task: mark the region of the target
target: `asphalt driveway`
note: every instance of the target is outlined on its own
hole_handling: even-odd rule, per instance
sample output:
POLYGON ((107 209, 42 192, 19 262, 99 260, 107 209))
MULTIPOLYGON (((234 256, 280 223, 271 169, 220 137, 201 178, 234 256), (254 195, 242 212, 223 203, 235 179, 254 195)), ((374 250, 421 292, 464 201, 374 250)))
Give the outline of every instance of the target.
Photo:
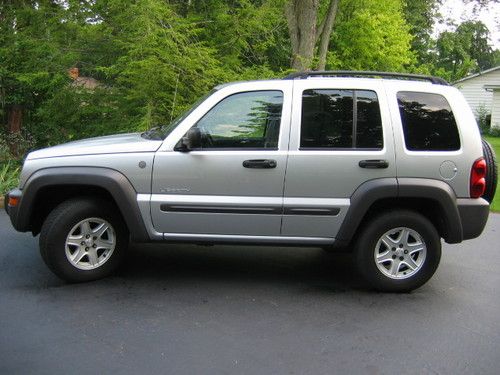
POLYGON ((328 255, 319 249, 220 246, 204 247, 181 245, 137 245, 132 247, 126 266, 115 276, 98 282, 76 285, 65 284, 49 272, 38 254, 37 238, 13 231, 3 211, 0 215, 0 374, 96 374, 119 373, 142 374, 152 373, 179 374, 319 374, 365 373, 442 374, 499 374, 500 367, 500 215, 492 215, 485 233, 478 239, 452 246, 445 244, 441 266, 429 284, 410 294, 380 294, 364 290, 347 255, 328 255))

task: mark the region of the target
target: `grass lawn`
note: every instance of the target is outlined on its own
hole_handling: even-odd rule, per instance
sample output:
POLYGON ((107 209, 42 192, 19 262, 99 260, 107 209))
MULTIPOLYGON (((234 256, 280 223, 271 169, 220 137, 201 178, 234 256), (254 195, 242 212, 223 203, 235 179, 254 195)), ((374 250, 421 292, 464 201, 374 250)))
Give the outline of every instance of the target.
MULTIPOLYGON (((498 164, 498 159, 500 156, 500 137, 495 137, 485 136, 484 138, 494 147, 495 153, 497 157, 497 162, 498 164)), ((496 194, 491 206, 491 210, 496 212, 500 212, 500 195, 498 189, 497 190, 497 194, 496 194)))

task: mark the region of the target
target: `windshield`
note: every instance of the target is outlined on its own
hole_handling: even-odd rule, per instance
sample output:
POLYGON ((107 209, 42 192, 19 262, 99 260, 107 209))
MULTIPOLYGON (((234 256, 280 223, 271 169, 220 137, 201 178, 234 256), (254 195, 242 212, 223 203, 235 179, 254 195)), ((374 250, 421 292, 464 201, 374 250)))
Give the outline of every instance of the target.
POLYGON ((218 90, 215 88, 196 101, 194 105, 189 109, 176 118, 170 123, 166 125, 155 127, 149 130, 142 133, 141 136, 146 139, 163 140, 188 116, 202 103, 210 96, 218 90))

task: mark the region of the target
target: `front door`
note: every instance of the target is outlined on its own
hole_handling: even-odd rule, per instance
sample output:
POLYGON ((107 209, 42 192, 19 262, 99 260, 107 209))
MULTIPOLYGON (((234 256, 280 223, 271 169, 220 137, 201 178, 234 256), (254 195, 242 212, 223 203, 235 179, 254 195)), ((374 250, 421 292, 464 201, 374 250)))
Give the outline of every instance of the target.
POLYGON ((152 187, 151 210, 153 225, 158 232, 174 234, 257 236, 279 236, 280 232, 283 204, 283 186, 286 166, 290 107, 291 103, 291 82, 283 82, 278 90, 274 84, 264 82, 257 85, 243 83, 224 87, 217 91, 187 117, 167 139, 155 158, 152 187), (174 151, 175 145, 191 127, 199 128, 202 138, 201 146, 189 152, 174 151))

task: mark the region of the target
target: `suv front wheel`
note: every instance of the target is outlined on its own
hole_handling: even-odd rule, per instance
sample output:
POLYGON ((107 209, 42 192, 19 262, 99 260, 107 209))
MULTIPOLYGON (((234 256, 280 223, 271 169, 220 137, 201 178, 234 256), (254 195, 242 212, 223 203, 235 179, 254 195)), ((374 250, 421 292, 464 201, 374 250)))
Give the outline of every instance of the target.
POLYGON ((440 238, 433 224, 426 218, 419 213, 407 210, 391 210, 373 218, 363 228, 354 248, 357 266, 361 274, 372 288, 382 291, 395 292, 406 292, 418 288, 430 279, 438 267, 441 255, 441 245, 440 238))
POLYGON ((128 235, 124 221, 114 207, 106 202, 90 199, 72 199, 62 203, 49 214, 42 227, 40 238, 40 250, 42 258, 49 268, 59 277, 70 282, 81 282, 95 280, 107 276, 117 268, 123 257, 128 244, 128 235))

